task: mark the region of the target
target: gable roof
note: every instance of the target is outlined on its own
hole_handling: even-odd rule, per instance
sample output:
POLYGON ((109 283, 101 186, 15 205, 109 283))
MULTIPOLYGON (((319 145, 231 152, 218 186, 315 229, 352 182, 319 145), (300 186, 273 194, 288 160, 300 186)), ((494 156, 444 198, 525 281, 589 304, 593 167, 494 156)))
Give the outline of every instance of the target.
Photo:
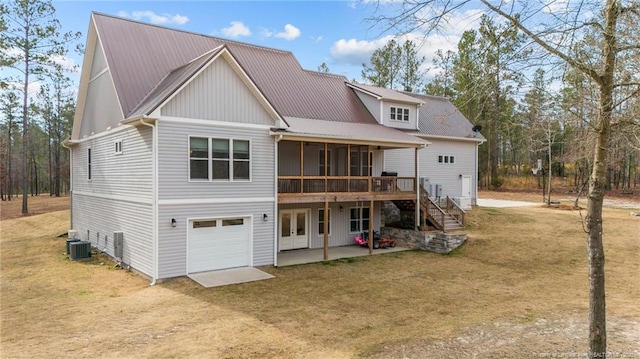
POLYGON ((479 132, 473 132, 473 125, 457 108, 448 98, 442 97, 405 92, 406 95, 413 97, 422 101, 424 104, 419 111, 419 129, 416 134, 426 136, 460 138, 482 142, 486 140, 484 136, 479 132))
POLYGON ((408 103, 422 106, 423 102, 415 97, 409 96, 401 92, 390 89, 379 87, 355 83, 349 83, 348 86, 360 91, 366 93, 379 99, 408 103))
POLYGON ((103 47, 105 55, 125 118, 145 113, 152 108, 145 100, 158 97, 169 92, 197 68, 198 63, 206 62, 202 55, 224 44, 268 101, 283 116, 317 119, 329 121, 365 123, 376 123, 374 119, 350 88, 345 85, 346 77, 303 70, 292 53, 149 24, 93 12, 92 19, 103 47))

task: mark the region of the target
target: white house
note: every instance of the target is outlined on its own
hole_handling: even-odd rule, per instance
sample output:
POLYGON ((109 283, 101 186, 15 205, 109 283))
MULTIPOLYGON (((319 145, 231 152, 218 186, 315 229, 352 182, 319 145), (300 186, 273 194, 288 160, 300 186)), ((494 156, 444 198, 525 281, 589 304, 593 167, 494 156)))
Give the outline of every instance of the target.
POLYGON ((415 201, 420 200, 418 152, 430 143, 420 137, 418 112, 406 114, 404 108, 416 109, 426 101, 393 91, 396 103, 380 103, 378 112, 369 110, 367 88, 348 83, 344 77, 304 70, 289 52, 151 25, 93 12, 90 23, 72 135, 68 142, 72 158, 72 229, 94 246, 114 256, 114 231, 124 234, 122 262, 155 280, 205 271, 247 266, 277 265, 280 251, 302 248, 326 248, 351 244, 355 234, 380 228, 380 210, 385 201, 415 201), (410 157, 399 176, 382 176, 384 171, 400 171, 388 153, 400 149, 410 157), (386 121, 386 111, 396 111, 395 121, 386 121))

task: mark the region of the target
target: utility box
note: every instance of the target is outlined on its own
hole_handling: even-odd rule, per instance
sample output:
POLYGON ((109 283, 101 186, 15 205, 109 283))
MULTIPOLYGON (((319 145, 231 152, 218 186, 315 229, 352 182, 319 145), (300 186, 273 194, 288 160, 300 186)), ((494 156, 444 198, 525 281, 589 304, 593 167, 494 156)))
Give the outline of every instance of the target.
POLYGON ((440 184, 435 184, 435 197, 439 199, 442 197, 442 185, 440 184))
POLYGON ((114 234, 114 257, 117 258, 122 259, 123 257, 123 232, 121 231, 115 231, 114 234))

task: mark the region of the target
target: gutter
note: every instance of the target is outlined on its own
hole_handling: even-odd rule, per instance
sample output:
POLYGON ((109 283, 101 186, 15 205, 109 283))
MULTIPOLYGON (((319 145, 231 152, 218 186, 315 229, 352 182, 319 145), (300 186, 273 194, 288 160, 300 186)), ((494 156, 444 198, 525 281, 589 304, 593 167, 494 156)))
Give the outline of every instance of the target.
POLYGON ((69 179, 70 186, 69 190, 70 204, 70 229, 73 229, 73 183, 74 185, 73 178, 73 152, 71 147, 69 147, 73 144, 68 138, 60 144, 65 148, 69 150, 69 179))
POLYGON ((158 136, 157 131, 157 127, 155 123, 148 123, 143 120, 145 120, 144 116, 137 116, 131 119, 125 121, 128 123, 137 121, 141 124, 152 128, 152 192, 152 243, 153 269, 152 280, 150 283, 151 286, 157 285, 158 271, 158 199, 157 182, 158 178, 157 167, 157 142, 158 136))

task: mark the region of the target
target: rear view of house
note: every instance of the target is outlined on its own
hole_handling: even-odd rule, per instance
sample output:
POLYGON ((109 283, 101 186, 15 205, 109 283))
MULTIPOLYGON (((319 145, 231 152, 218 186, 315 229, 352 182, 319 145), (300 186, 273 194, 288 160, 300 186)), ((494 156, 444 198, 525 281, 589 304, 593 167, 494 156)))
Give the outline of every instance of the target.
MULTIPOLYGON (((114 232, 123 232, 123 254, 118 260, 155 280, 214 270, 251 266, 278 265, 279 252, 302 248, 324 248, 325 257, 331 247, 353 244, 354 235, 380 229, 383 203, 417 203, 421 201, 419 152, 431 143, 421 137, 421 109, 426 100, 394 91, 350 83, 344 77, 304 70, 291 53, 137 22, 97 13, 91 15, 72 136, 68 142, 72 155, 72 228, 95 247, 114 257, 114 232), (393 159, 391 153, 402 153, 403 159, 393 159)), ((414 207, 416 222, 420 220, 420 205, 414 207)))

